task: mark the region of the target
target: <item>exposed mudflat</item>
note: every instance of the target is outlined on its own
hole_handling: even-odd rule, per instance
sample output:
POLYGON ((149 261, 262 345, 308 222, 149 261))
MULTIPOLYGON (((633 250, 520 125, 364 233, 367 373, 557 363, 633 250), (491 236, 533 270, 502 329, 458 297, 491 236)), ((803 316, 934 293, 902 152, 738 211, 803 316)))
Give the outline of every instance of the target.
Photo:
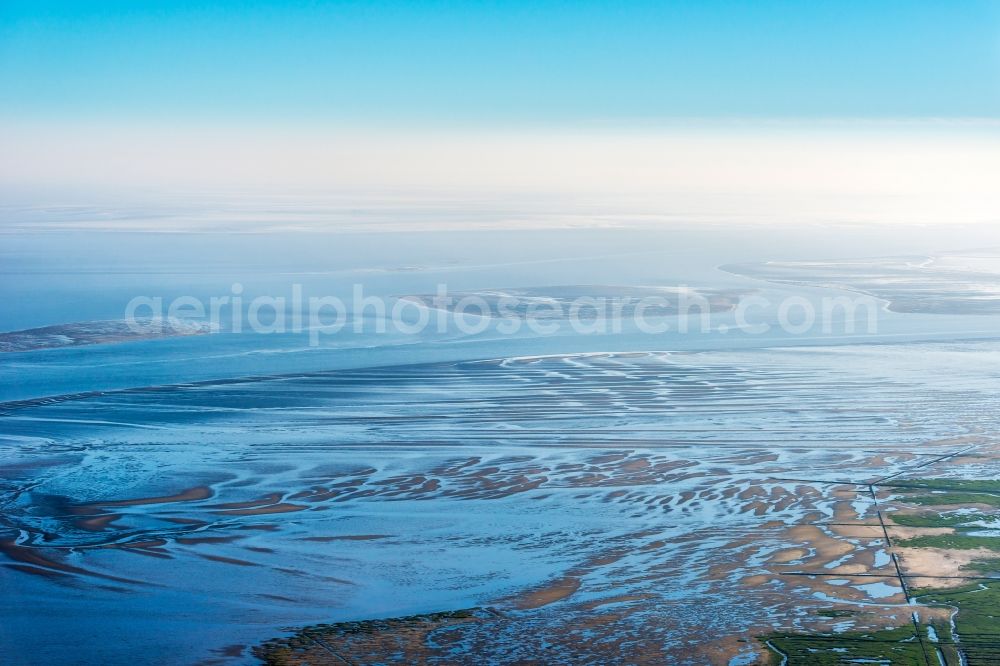
MULTIPOLYGON (((602 353, 401 366, 170 386, 7 404, 4 420, 5 586, 37 604, 5 612, 4 625, 39 638, 34 650, 62 650, 69 639, 39 622, 54 611, 92 617, 91 631, 71 638, 99 656, 163 641, 194 623, 220 631, 200 631, 186 648, 188 657, 226 648, 229 659, 248 659, 252 647, 290 627, 481 608, 493 609, 445 622, 388 624, 356 647, 338 647, 352 660, 452 660, 457 649, 495 660, 623 659, 638 662, 704 663, 696 654, 729 658, 764 653, 756 637, 774 631, 895 626, 911 613, 886 546, 876 503, 890 499, 890 488, 868 484, 933 471, 929 462, 991 442, 984 434, 998 396, 990 390, 995 364, 991 343, 922 347, 922 369, 981 353, 979 369, 956 388, 944 377, 915 370, 903 347, 692 353, 602 353), (99 630, 110 622, 132 627, 111 646, 99 630), (851 610, 847 619, 816 614, 830 608, 851 610)), ((919 576, 922 560, 907 554, 908 575, 919 576)), ((969 463, 989 467, 994 459, 979 453, 969 463)))

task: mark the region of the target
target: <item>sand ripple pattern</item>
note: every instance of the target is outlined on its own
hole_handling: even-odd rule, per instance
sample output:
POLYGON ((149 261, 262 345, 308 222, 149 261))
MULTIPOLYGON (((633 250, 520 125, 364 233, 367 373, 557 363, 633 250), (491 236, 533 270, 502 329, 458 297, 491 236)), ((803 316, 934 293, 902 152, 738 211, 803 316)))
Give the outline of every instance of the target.
MULTIPOLYGON (((46 599, 38 614, 55 607, 82 617, 110 609, 150 613, 150 627, 134 626, 136 643, 169 641, 168 627, 193 609, 251 643, 270 627, 495 604, 527 623, 555 650, 554 635, 574 635, 599 605, 619 619, 587 630, 611 646, 629 640, 658 657, 690 648, 691 635, 716 636, 764 621, 787 625, 792 607, 805 614, 817 590, 800 587, 757 589, 744 582, 771 570, 771 555, 788 548, 788 525, 872 519, 871 498, 825 479, 861 483, 915 466, 927 456, 985 437, 995 430, 997 354, 988 344, 922 347, 919 365, 913 363, 913 347, 693 353, 592 354, 444 363, 243 379, 64 396, 1 405, 2 511, 0 575, 15 597, 46 599), (946 371, 959 355, 976 360, 955 386, 946 371), (695 608, 686 601, 694 593, 703 601, 695 608), (798 588, 807 601, 787 596, 798 588)), ((877 563, 878 538, 866 532, 825 548, 839 559, 877 563)), ((847 600, 906 610, 893 594, 846 585, 847 600)), ((801 560, 821 558, 822 526, 796 536, 801 560)), ((192 659, 216 644, 208 637, 184 647, 192 659)), ((31 621, 32 611, 4 609, 3 621, 31 621)), ((104 664, 116 661, 96 643, 89 646, 104 664)), ((60 628, 54 624, 48 648, 58 649, 60 628)), ((463 638, 476 644, 497 632, 463 638)))

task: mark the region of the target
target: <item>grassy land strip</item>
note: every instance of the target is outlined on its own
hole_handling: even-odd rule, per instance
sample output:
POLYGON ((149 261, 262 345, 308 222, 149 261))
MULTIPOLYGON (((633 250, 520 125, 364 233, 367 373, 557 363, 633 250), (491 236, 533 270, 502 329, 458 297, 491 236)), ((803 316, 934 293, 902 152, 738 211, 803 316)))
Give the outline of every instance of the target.
MULTIPOLYGON (((920 605, 953 609, 954 636, 951 623, 935 618, 927 622, 876 631, 852 631, 824 634, 775 633, 760 638, 771 651, 771 663, 803 664, 822 666, 849 663, 878 663, 896 666, 924 666, 928 658, 932 664, 958 665, 979 666, 1000 664, 1000 582, 983 582, 947 589, 911 589, 910 594, 920 605)), ((918 514, 893 512, 886 515, 896 525, 909 528, 947 528, 949 533, 921 534, 893 541, 898 547, 950 550, 988 549, 1000 552, 1000 537, 968 534, 968 530, 985 530, 990 528, 972 523, 991 523, 1000 520, 1000 516, 967 510, 971 506, 1000 507, 1000 480, 930 479, 908 480, 882 484, 901 494, 900 500, 907 504, 926 507, 945 506, 964 507, 968 513, 930 510, 918 514)), ((1000 571, 999 557, 972 562, 965 569, 978 573, 1000 571)), ((835 609, 823 609, 816 614, 828 618, 846 617, 835 609)))

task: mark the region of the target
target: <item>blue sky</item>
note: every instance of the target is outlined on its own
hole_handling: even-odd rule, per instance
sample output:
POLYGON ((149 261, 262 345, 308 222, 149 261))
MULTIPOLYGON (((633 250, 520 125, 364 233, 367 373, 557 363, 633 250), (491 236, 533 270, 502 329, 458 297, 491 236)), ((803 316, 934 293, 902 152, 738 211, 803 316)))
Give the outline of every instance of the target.
POLYGON ((194 191, 435 192, 447 197, 548 194, 650 203, 650 209, 676 212, 734 210, 747 215, 752 198, 761 217, 789 216, 795 205, 825 219, 838 207, 854 220, 994 220, 1000 203, 1000 0, 792 0, 617 2, 252 2, 0 0, 0 191, 17 193, 54 192, 194 191))
POLYGON ((416 2, 256 3, 3 1, 0 5, 0 116, 8 120, 85 120, 182 122, 358 122, 407 126, 430 123, 486 125, 566 123, 626 123, 674 118, 801 118, 1000 117, 1000 2, 971 0, 684 2, 416 2))

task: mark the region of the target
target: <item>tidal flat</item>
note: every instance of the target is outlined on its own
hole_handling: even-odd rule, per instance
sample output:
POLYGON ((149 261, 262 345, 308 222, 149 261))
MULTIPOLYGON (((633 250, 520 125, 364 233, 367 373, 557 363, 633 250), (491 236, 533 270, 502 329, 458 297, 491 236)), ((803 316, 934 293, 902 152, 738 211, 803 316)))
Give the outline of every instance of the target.
MULTIPOLYGON (((497 241, 489 263, 455 263, 456 245, 387 240, 374 258, 341 237, 328 248, 345 272, 323 272, 331 257, 309 254, 317 240, 297 245, 299 265, 241 272, 247 298, 287 286, 290 274, 315 294, 322 285, 342 295, 356 278, 381 295, 430 294, 446 278, 456 294, 515 293, 541 299, 691 291, 720 297, 706 328, 647 335, 625 326, 617 335, 583 335, 558 320, 551 336, 427 330, 416 336, 347 328, 313 348, 302 335, 235 332, 21 351, 3 355, 0 412, 0 576, 6 593, 0 603, 0 644, 9 663, 124 664, 145 653, 152 663, 252 664, 395 663, 834 663, 843 657, 905 663, 983 661, 992 619, 998 486, 996 423, 1000 353, 989 316, 881 311, 878 330, 745 333, 732 326, 742 298, 763 297, 773 304, 758 311, 772 325, 780 298, 850 294, 841 287, 775 283, 721 271, 738 257, 762 261, 775 247, 766 234, 735 249, 694 232, 663 235, 600 231, 573 235, 573 246, 497 241), (675 264, 667 269, 653 247, 681 247, 675 264), (526 265, 513 260, 527 251, 539 255, 526 265), (644 286, 587 289, 588 284, 644 286), (375 265, 417 268, 376 271, 375 265)), ((63 284, 58 316, 74 321, 110 321, 123 299, 95 269, 63 284), (89 289, 105 299, 79 299, 89 289)), ((231 293, 232 274, 200 269, 199 239, 175 238, 191 266, 165 298, 198 281, 199 294, 231 293)), ((53 325, 25 300, 9 314, 11 331, 53 325)), ((846 248, 830 246, 824 260, 837 261, 846 248)), ((274 236, 242 241, 273 246, 274 236)), ((870 250, 882 257, 893 238, 870 250)), ((52 290, 52 280, 24 282, 52 290)), ((806 246, 784 253, 810 257, 806 246)), ((147 288, 165 279, 151 271, 147 288)))
MULTIPOLYGON (((763 653, 758 637, 783 631, 880 629, 905 624, 912 611, 879 520, 882 504, 908 474, 968 455, 978 474, 997 476, 983 422, 996 395, 973 387, 961 391, 872 362, 842 364, 836 349, 784 350, 743 353, 604 353, 417 365, 149 388, 3 405, 7 571, 20 594, 48 599, 4 622, 36 641, 34 649, 62 654, 71 644, 40 618, 56 605, 95 638, 86 649, 112 661, 124 642, 174 644, 168 627, 187 632, 189 655, 225 648, 234 660, 259 655, 274 663, 316 663, 281 643, 263 642, 291 626, 331 622, 336 654, 358 663, 404 660, 448 663, 457 649, 501 661, 599 660, 618 657, 634 662, 758 659, 763 653), (100 628, 128 622, 132 635, 107 644, 100 628), (348 633, 339 623, 368 622, 348 633), (213 645, 224 632, 233 642, 213 645), (829 617, 831 607, 852 615, 829 617), (828 400, 832 384, 841 399, 828 400)), ((928 363, 956 352, 951 345, 922 349, 928 363)), ((883 359, 898 350, 871 347, 852 353, 883 359)), ((962 352, 993 354, 993 343, 968 343, 962 352)))

